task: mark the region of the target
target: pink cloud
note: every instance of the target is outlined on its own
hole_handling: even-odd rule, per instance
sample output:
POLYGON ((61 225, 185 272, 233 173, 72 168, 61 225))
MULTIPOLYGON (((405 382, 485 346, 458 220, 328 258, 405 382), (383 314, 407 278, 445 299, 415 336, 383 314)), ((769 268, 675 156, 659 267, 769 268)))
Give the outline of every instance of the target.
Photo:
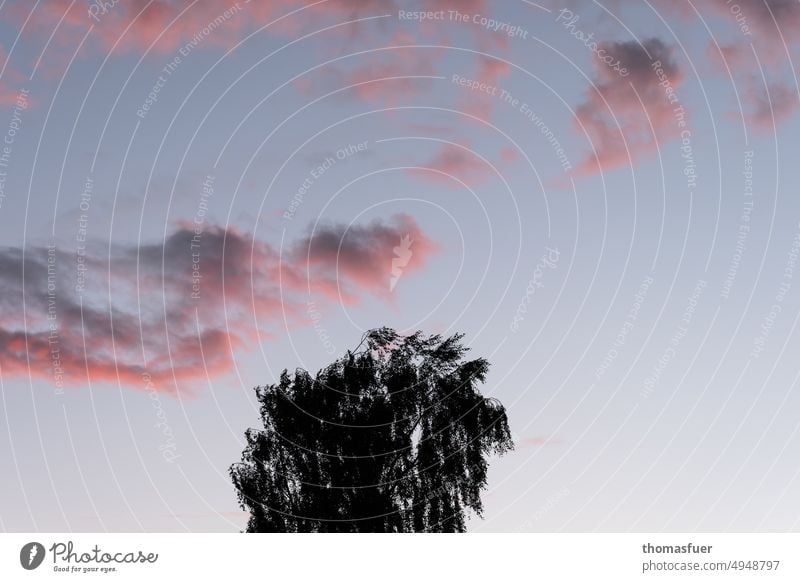
POLYGON ((500 154, 501 159, 505 162, 512 162, 518 160, 518 154, 517 150, 509 146, 510 147, 505 147, 501 149, 500 154))
POLYGON ((496 176, 498 172, 502 172, 502 166, 515 161, 518 156, 518 152, 510 146, 504 146, 497 152, 496 159, 485 161, 474 152, 467 141, 460 144, 450 143, 443 144, 433 157, 409 170, 408 173, 424 180, 453 188, 461 188, 460 181, 471 187, 476 186, 492 176, 496 176))
POLYGON ((356 303, 364 293, 386 298, 392 270, 393 248, 403 236, 411 236, 413 255, 404 270, 407 276, 424 268, 436 246, 410 216, 399 215, 386 222, 376 221, 364 226, 322 226, 297 243, 282 257, 271 245, 235 230, 209 226, 198 237, 193 225, 182 224, 161 243, 95 249, 84 258, 90 280, 81 291, 74 254, 44 247, 0 249, 0 368, 4 375, 27 375, 64 385, 118 381, 127 386, 145 388, 145 376, 163 393, 189 390, 198 381, 230 372, 237 354, 258 341, 278 333, 286 320, 292 325, 309 325, 305 310, 309 287, 313 299, 323 303, 339 299, 356 303))
POLYGON ((611 169, 626 164, 630 158, 634 159, 655 149, 656 144, 672 139, 679 134, 673 116, 674 102, 670 101, 668 86, 677 91, 685 78, 672 56, 671 49, 660 40, 654 38, 641 42, 601 43, 598 47, 629 72, 625 77, 597 58, 595 62, 595 78, 585 101, 579 105, 576 112, 579 130, 587 132, 594 150, 577 168, 577 174, 587 174, 611 169), (657 69, 653 64, 661 64, 657 69))
MULTIPOLYGON (((272 22, 267 34, 294 36, 311 29, 355 19, 396 14, 398 7, 409 7, 392 0, 271 0, 223 4, 203 1, 194 3, 178 0, 126 0, 104 9, 93 8, 103 3, 89 4, 67 0, 48 0, 33 7, 28 3, 15 4, 7 12, 9 20, 19 26, 26 22, 24 36, 43 45, 54 34, 38 70, 57 78, 62 75, 72 52, 88 30, 92 29, 82 55, 112 51, 119 54, 149 52, 158 55, 169 55, 192 43, 192 48, 230 48, 255 29, 272 22), (299 8, 303 10, 289 17, 273 22, 299 8)), ((366 61, 352 68, 331 68, 317 73, 310 79, 299 80, 295 85, 303 92, 316 94, 346 85, 357 84, 352 93, 364 102, 395 106, 419 94, 431 84, 413 76, 433 76, 437 63, 447 51, 430 49, 399 48, 363 56, 366 61)), ((428 10, 458 10, 464 13, 490 15, 490 4, 485 0, 417 0, 412 8, 428 10)), ((361 41, 370 37, 367 32, 381 32, 373 38, 383 40, 387 37, 386 19, 362 22, 328 30, 325 35, 348 35, 361 41)), ((499 55, 508 48, 508 38, 502 33, 490 32, 477 24, 466 28, 473 35, 478 50, 499 55)), ((508 73, 508 65, 489 57, 471 57, 476 63, 476 76, 494 83, 508 73)), ((465 95, 463 108, 485 120, 492 115, 492 105, 474 95, 465 95)), ((395 31, 387 44, 402 46, 416 43, 417 39, 406 32, 395 31)), ((421 27, 415 33, 434 38, 441 43, 441 26, 431 30, 421 27)), ((330 51, 329 44, 320 49, 327 55, 330 51)))
POLYGON ((735 72, 736 68, 743 66, 747 63, 749 67, 755 64, 752 57, 752 53, 748 45, 738 44, 734 43, 717 45, 710 42, 708 50, 709 61, 714 69, 718 72, 727 73, 728 71, 735 72))
POLYGON ((344 87, 353 86, 347 97, 354 95, 364 102, 392 106, 397 106, 420 94, 431 83, 428 78, 435 74, 434 64, 440 57, 443 51, 434 49, 413 47, 417 42, 416 38, 406 33, 398 32, 385 42, 385 49, 367 53, 358 57, 359 61, 355 66, 329 66, 295 82, 295 87, 303 93, 315 97, 344 87))
POLYGON ((732 25, 743 31, 742 26, 747 26, 754 34, 755 40, 767 40, 774 45, 778 45, 781 51, 780 39, 775 37, 779 30, 791 43, 800 40, 800 4, 795 0, 737 0, 736 5, 741 10, 735 13, 731 5, 725 2, 709 2, 710 7, 722 18, 730 19, 732 25))
POLYGON ((743 93, 743 98, 748 118, 758 129, 774 131, 776 124, 789 118, 799 109, 800 101, 796 88, 782 83, 769 83, 765 89, 762 79, 753 77, 746 82, 746 87, 743 93))
POLYGON ((474 186, 481 182, 492 173, 492 169, 474 153, 470 149, 467 144, 460 145, 444 144, 431 159, 419 165, 419 168, 408 170, 410 174, 426 180, 456 188, 460 188, 459 180, 470 186, 474 186))
MULTIPOLYGON (((502 60, 481 55, 476 60, 476 68, 473 79, 480 83, 484 83, 487 87, 496 88, 495 95, 490 95, 489 91, 481 92, 462 88, 463 92, 460 96, 460 102, 459 109, 479 119, 487 122, 491 120, 496 109, 500 103, 500 91, 504 88, 501 84, 502 80, 509 75, 511 67, 508 63, 502 60)), ((464 118, 467 122, 472 121, 468 118, 464 118)))
POLYGON ((513 162, 518 158, 518 153, 514 148, 506 146, 497 151, 496 161, 484 161, 478 154, 473 152, 468 141, 460 144, 452 143, 444 143, 430 159, 409 170, 408 173, 414 176, 440 185, 444 185, 454 188, 461 188, 460 181, 471 187, 476 186, 502 170, 499 166, 513 162))
POLYGON ((485 13, 488 7, 488 0, 424 0, 423 4, 426 10, 436 11, 439 10, 458 10, 464 13, 485 13))
MULTIPOLYGON (((760 130, 773 131, 772 114, 784 121, 800 109, 796 103, 799 98, 789 58, 796 63, 800 56, 800 3, 796 0, 751 0, 690 2, 686 0, 653 0, 654 7, 662 16, 679 18, 682 24, 700 24, 698 14, 707 21, 714 20, 730 31, 722 47, 710 42, 709 61, 714 71, 732 77, 737 85, 741 84, 745 119, 760 130), (767 77, 773 99, 772 108, 768 104, 760 68, 767 77)), ((624 8, 624 3, 614 2, 615 9, 624 8)), ((738 110, 730 116, 740 116, 738 110)), ((590 3, 586 0, 582 0, 583 6, 590 3)))
POLYGON ((404 214, 395 215, 390 222, 375 221, 365 226, 336 224, 320 226, 291 248, 284 273, 298 289, 309 286, 332 299, 356 304, 364 292, 386 298, 390 294, 394 260, 398 255, 397 247, 402 246, 404 240, 410 241, 408 260, 402 266, 403 275, 420 271, 427 263, 431 255, 438 251, 438 245, 423 232, 413 218, 404 214))
POLYGON ((4 70, 1 78, 0 76, 0 106, 18 105, 22 106, 24 101, 23 109, 31 105, 31 99, 26 96, 20 96, 20 91, 25 81, 25 76, 19 72, 11 61, 10 55, 7 52, 4 47, 0 46, 0 70, 4 70))
MULTIPOLYGON (((745 119, 759 130, 774 131, 773 114, 777 122, 787 119, 797 111, 799 98, 788 56, 796 61, 800 56, 797 49, 800 45, 800 4, 795 0, 739 0, 733 3, 721 2, 709 2, 697 5, 698 10, 706 8, 732 32, 731 40, 719 46, 712 42, 708 52, 711 65, 716 72, 732 77, 734 82, 740 86, 745 119), (764 87, 763 74, 767 79, 768 89, 764 87)), ((695 11, 690 9, 688 2, 676 3, 669 0, 659 0, 658 6, 672 10, 681 5, 677 13, 692 22, 698 20, 695 11)), ((739 117, 737 111, 730 116, 739 117)))
POLYGON ((683 0, 653 0, 653 4, 660 14, 670 16, 677 16, 690 21, 696 21, 698 13, 707 19, 710 13, 715 15, 721 20, 726 21, 743 35, 748 35, 755 39, 762 35, 773 40, 778 28, 786 35, 800 37, 800 6, 796 0, 737 0, 733 2, 710 0, 702 2, 683 0))
MULTIPOLYGON (((800 109, 800 96, 797 88, 783 69, 783 64, 761 62, 764 78, 758 68, 759 63, 754 56, 749 44, 741 43, 709 47, 709 55, 712 64, 717 71, 732 75, 741 99, 745 120, 760 131, 771 132, 775 131, 777 123, 787 120, 800 109), (767 78, 766 87, 764 77, 767 78)), ((738 118, 740 114, 738 110, 729 112, 730 117, 738 118)))
MULTIPOLYGON (((89 47, 96 45, 107 51, 125 52, 149 50, 158 53, 170 53, 200 36, 204 45, 232 47, 252 31, 298 9, 303 11, 273 24, 268 31, 273 34, 295 34, 326 19, 339 21, 389 13, 395 4, 390 0, 329 0, 325 2, 313 2, 309 0, 278 0, 222 3, 203 1, 192 3, 181 0, 126 0, 104 9, 100 8, 103 3, 74 2, 70 0, 49 0, 38 4, 33 10, 29 3, 21 3, 8 10, 8 18, 20 25, 27 21, 25 33, 46 40, 55 29, 54 42, 59 47, 75 47, 90 27, 94 27, 90 36, 89 47)), ((345 27, 337 31, 347 34, 349 30, 345 27)))

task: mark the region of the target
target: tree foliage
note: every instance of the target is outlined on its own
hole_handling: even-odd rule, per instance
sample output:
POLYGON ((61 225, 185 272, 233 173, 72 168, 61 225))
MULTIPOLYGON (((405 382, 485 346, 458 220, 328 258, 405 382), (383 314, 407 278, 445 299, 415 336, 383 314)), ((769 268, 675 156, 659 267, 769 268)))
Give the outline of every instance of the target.
POLYGON ((250 512, 247 532, 404 532, 413 531, 464 532, 467 511, 482 514, 481 492, 487 484, 487 456, 511 450, 512 442, 505 409, 497 400, 483 397, 475 386, 484 380, 489 364, 485 359, 465 360, 461 333, 450 337, 414 335, 402 336, 385 327, 367 332, 360 345, 313 376, 301 369, 292 376, 284 370, 277 384, 256 388, 263 430, 248 429, 241 461, 229 469, 242 508, 250 512))

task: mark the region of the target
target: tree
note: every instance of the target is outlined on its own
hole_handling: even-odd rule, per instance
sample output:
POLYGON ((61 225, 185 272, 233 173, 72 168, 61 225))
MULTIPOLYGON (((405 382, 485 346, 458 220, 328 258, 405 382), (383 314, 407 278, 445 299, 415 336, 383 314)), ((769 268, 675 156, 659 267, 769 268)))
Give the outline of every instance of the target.
POLYGON ((513 447, 505 408, 495 399, 482 397, 475 384, 484 380, 489 364, 484 358, 464 361, 463 333, 444 339, 440 335, 423 336, 420 331, 405 337, 386 327, 367 332, 358 346, 313 376, 299 368, 292 378, 285 369, 277 384, 256 388, 264 430, 247 429, 242 461, 229 469, 242 508, 250 513, 247 532, 406 532, 411 531, 464 532, 467 511, 482 514, 481 492, 487 484, 487 456, 505 453, 513 447))

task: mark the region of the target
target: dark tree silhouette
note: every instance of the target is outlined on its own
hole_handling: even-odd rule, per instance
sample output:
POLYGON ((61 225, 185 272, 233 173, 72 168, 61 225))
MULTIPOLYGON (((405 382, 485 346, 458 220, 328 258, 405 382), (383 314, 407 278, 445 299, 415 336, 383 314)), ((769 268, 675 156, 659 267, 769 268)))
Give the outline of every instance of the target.
POLYGON ((489 364, 484 358, 464 361, 463 333, 449 337, 414 335, 402 336, 385 327, 367 332, 358 347, 317 373, 316 377, 298 369, 292 378, 284 369, 278 384, 256 388, 264 430, 248 429, 241 461, 229 469, 242 508, 250 512, 248 532, 406 532, 411 531, 464 532, 467 511, 482 512, 481 491, 486 487, 487 457, 513 448, 505 409, 498 400, 482 397, 475 384, 484 381, 489 364))

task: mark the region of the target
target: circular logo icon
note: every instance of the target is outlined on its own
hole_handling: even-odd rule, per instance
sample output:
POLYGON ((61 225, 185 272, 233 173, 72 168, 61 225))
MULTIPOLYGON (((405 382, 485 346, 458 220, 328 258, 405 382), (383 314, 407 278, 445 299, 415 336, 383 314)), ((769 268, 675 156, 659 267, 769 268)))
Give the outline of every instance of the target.
POLYGON ((43 545, 37 542, 29 542, 23 546, 20 552, 20 562, 23 568, 27 570, 32 570, 41 565, 45 557, 45 549, 43 545))

